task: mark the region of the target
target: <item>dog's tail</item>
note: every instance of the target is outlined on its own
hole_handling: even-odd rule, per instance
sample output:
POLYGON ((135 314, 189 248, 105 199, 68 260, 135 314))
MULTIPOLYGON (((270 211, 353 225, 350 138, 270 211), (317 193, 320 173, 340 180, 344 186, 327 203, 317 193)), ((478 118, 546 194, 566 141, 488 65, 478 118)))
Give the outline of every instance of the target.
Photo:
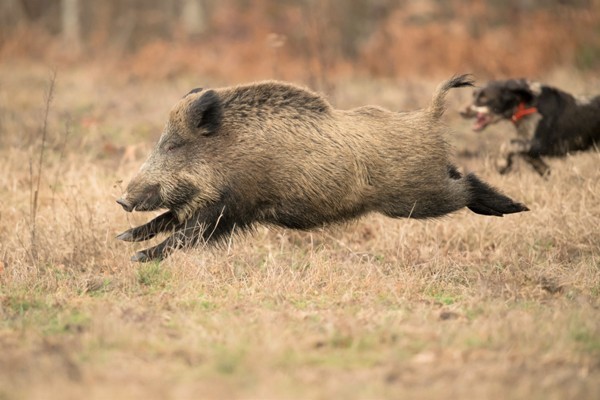
POLYGON ((503 214, 507 214, 521 212, 530 210, 525 205, 516 202, 501 193, 489 185, 477 178, 474 174, 470 173, 464 177, 468 186, 469 196, 469 200, 467 207, 472 211, 478 214, 496 216, 503 216, 503 214))
POLYGON ((462 74, 464 75, 455 76, 439 85, 434 92, 431 104, 428 109, 434 119, 438 119, 442 116, 445 110, 445 96, 450 89, 460 87, 474 86, 474 80, 470 74, 462 74))

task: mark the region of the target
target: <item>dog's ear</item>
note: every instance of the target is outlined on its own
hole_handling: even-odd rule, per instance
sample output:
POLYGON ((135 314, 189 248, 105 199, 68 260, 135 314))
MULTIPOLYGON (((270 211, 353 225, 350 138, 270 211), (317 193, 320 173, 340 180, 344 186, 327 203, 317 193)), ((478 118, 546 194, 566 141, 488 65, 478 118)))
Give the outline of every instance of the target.
POLYGON ((535 97, 539 94, 532 86, 532 85, 528 80, 524 79, 513 79, 506 82, 506 88, 511 92, 518 97, 521 102, 529 103, 533 101, 535 97))

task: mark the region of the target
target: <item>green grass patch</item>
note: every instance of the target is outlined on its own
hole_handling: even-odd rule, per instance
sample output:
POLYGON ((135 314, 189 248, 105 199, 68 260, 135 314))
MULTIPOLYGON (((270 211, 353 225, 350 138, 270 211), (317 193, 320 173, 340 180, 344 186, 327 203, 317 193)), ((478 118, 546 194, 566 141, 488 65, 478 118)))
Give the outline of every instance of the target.
POLYGON ((29 294, 19 293, 17 294, 5 296, 2 302, 4 316, 2 324, 8 327, 26 329, 40 332, 45 335, 52 335, 73 332, 81 332, 88 326, 91 321, 91 317, 87 314, 75 308, 65 308, 61 303, 49 298, 44 299, 33 293, 29 294))
POLYGON ((216 354, 215 368, 217 372, 223 375, 231 375, 239 371, 242 367, 243 362, 246 356, 246 351, 242 348, 230 348, 222 347, 217 349, 216 354))
POLYGON ((91 317, 87 314, 77 309, 71 309, 64 312, 59 312, 53 315, 47 322, 43 330, 47 334, 51 335, 67 333, 77 333, 81 332, 87 328, 91 321, 91 317))
POLYGON ((45 302, 44 302, 36 296, 33 295, 18 294, 14 295, 7 295, 2 301, 2 305, 8 309, 12 313, 18 315, 23 315, 29 311, 34 310, 45 308, 46 306, 45 302))
POLYGON ((464 339, 464 344, 466 348, 471 349, 488 349, 492 347, 492 341, 490 337, 486 336, 470 336, 464 339))
POLYGON ((591 352, 596 354, 600 354, 600 335, 596 332, 589 328, 584 326, 577 326, 571 330, 571 337, 578 345, 583 350, 587 352, 591 352))
POLYGON ((152 262, 143 265, 138 269, 137 274, 137 280, 139 284, 148 288, 153 289, 160 289, 166 287, 172 276, 171 271, 165 268, 158 262, 152 262))
POLYGON ((433 291, 429 293, 429 295, 436 303, 439 303, 445 305, 451 305, 456 303, 460 300, 460 296, 449 293, 442 291, 433 291))
POLYGON ((217 309, 217 304, 207 299, 202 296, 197 297, 199 298, 195 298, 184 300, 178 303, 178 307, 186 310, 193 311, 211 311, 217 309))
POLYGON ((476 319, 481 316, 486 314, 486 310, 482 307, 473 307, 475 308, 470 308, 465 311, 465 315, 469 321, 472 321, 476 319))

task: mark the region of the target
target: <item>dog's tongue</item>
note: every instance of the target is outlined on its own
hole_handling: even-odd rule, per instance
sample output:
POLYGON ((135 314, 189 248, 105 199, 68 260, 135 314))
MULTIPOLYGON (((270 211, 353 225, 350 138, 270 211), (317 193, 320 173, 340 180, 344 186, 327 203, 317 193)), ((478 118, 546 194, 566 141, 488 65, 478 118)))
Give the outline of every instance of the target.
POLYGON ((489 123, 491 119, 490 115, 485 113, 478 113, 476 117, 476 119, 471 128, 475 131, 480 131, 484 129, 489 123))

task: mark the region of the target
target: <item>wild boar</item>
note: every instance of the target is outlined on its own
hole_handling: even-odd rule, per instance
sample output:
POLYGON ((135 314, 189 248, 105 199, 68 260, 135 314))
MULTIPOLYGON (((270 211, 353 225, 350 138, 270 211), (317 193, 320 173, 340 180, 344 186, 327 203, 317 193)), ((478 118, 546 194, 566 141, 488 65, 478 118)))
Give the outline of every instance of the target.
POLYGON ((131 260, 144 261, 163 258, 176 249, 195 245, 199 242, 214 243, 259 224, 306 230, 353 219, 370 212, 378 212, 393 218, 435 218, 466 207, 478 214, 499 216, 528 210, 525 206, 510 199, 480 180, 473 174, 462 175, 449 160, 449 147, 444 138, 447 129, 440 119, 445 109, 444 96, 452 88, 472 85, 472 80, 465 75, 451 78, 438 87, 428 108, 412 112, 393 112, 373 105, 347 110, 336 110, 319 94, 292 84, 270 81, 216 89, 193 89, 173 107, 163 133, 149 157, 117 202, 127 211, 169 210, 146 224, 127 230, 116 238, 126 241, 145 241, 160 233, 171 233, 168 238, 156 246, 136 253, 131 260))

